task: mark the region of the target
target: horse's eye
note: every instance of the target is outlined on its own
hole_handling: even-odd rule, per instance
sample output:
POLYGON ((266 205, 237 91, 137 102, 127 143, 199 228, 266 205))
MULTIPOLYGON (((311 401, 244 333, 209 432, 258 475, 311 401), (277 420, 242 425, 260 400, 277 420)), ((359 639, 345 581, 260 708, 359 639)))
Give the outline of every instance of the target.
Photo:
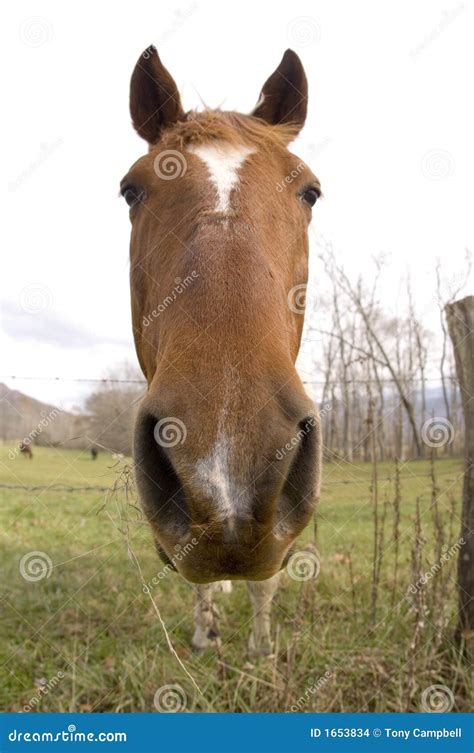
POLYGON ((121 192, 126 202, 130 208, 134 207, 137 204, 143 202, 145 195, 144 189, 135 186, 130 185, 123 187, 121 192))
POLYGON ((315 188, 307 188, 302 194, 302 199, 311 207, 313 207, 317 201, 321 193, 315 188))

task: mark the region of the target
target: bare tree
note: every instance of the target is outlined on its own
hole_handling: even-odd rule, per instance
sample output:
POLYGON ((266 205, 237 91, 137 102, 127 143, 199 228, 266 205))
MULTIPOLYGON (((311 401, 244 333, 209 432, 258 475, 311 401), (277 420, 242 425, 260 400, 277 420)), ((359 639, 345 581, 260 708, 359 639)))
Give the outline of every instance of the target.
MULTIPOLYGON (((423 457, 423 444, 420 438, 414 407, 404 386, 403 382, 383 341, 382 333, 375 327, 371 314, 371 301, 373 301, 373 291, 367 296, 360 280, 354 286, 342 267, 337 264, 334 252, 331 244, 327 244, 322 254, 325 264, 337 286, 347 297, 358 313, 365 328, 366 337, 371 341, 378 358, 390 374, 402 405, 403 405, 412 432, 415 449, 416 457, 423 457)), ((381 273, 379 263, 377 269, 377 274, 381 273)))
POLYGON ((108 379, 125 380, 122 384, 106 382, 91 394, 86 401, 85 406, 89 418, 88 435, 93 443, 112 452, 122 453, 128 455, 132 454, 132 434, 138 405, 145 391, 144 386, 133 383, 133 380, 141 380, 141 375, 137 369, 126 363, 110 372, 108 379))

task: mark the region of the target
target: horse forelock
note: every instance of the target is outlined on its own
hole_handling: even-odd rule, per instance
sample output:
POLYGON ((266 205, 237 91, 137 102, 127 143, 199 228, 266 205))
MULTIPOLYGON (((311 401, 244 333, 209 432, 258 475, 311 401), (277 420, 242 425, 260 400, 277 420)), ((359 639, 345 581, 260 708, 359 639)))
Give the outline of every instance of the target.
POLYGON ((222 141, 232 146, 243 146, 271 149, 275 147, 286 147, 296 136, 298 132, 297 124, 287 123, 276 125, 270 125, 251 115, 245 115, 232 111, 206 110, 201 112, 195 111, 190 111, 185 115, 184 119, 177 122, 164 131, 158 144, 150 146, 150 151, 172 148, 184 149, 190 145, 196 146, 214 141, 222 141))

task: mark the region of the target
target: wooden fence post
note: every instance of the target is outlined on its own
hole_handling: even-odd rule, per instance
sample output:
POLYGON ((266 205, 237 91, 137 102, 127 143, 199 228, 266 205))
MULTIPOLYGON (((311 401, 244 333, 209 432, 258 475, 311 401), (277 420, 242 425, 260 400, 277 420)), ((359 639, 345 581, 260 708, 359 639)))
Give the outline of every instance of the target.
POLYGON ((465 461, 462 512, 458 566, 459 613, 458 636, 464 639, 469 655, 474 655, 474 497, 474 296, 470 296, 447 305, 445 309, 449 332, 453 345, 458 379, 461 391, 465 428, 465 461))

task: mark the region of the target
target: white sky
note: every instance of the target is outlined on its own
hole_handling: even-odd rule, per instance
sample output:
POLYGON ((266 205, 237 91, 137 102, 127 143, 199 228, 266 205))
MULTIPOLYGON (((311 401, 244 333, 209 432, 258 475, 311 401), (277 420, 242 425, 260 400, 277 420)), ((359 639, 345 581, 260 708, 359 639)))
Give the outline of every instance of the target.
MULTIPOLYGON (((117 360, 134 359, 129 311, 128 262, 129 219, 125 203, 117 198, 118 183, 130 164, 145 152, 145 145, 132 129, 128 109, 129 78, 139 53, 153 42, 179 86, 186 109, 206 104, 247 112, 253 107, 263 82, 279 63, 283 51, 290 46, 301 56, 310 82, 310 102, 307 126, 293 148, 318 174, 326 197, 314 213, 313 228, 332 241, 350 271, 365 271, 373 255, 383 250, 394 260, 387 293, 387 306, 395 304, 400 277, 410 266, 415 294, 428 319, 434 315, 433 258, 439 256, 448 270, 461 267, 465 247, 474 248, 472 215, 473 137, 473 7, 458 0, 396 2, 258 1, 179 0, 175 2, 85 2, 73 5, 57 0, 21 1, 2 6, 1 48, 4 83, 2 128, 3 188, 3 308, 0 374, 100 378, 117 360)), ((66 408, 78 402, 87 389, 71 383, 5 381, 11 386, 66 408)), ((312 277, 317 287, 317 271, 313 258, 312 277)))

